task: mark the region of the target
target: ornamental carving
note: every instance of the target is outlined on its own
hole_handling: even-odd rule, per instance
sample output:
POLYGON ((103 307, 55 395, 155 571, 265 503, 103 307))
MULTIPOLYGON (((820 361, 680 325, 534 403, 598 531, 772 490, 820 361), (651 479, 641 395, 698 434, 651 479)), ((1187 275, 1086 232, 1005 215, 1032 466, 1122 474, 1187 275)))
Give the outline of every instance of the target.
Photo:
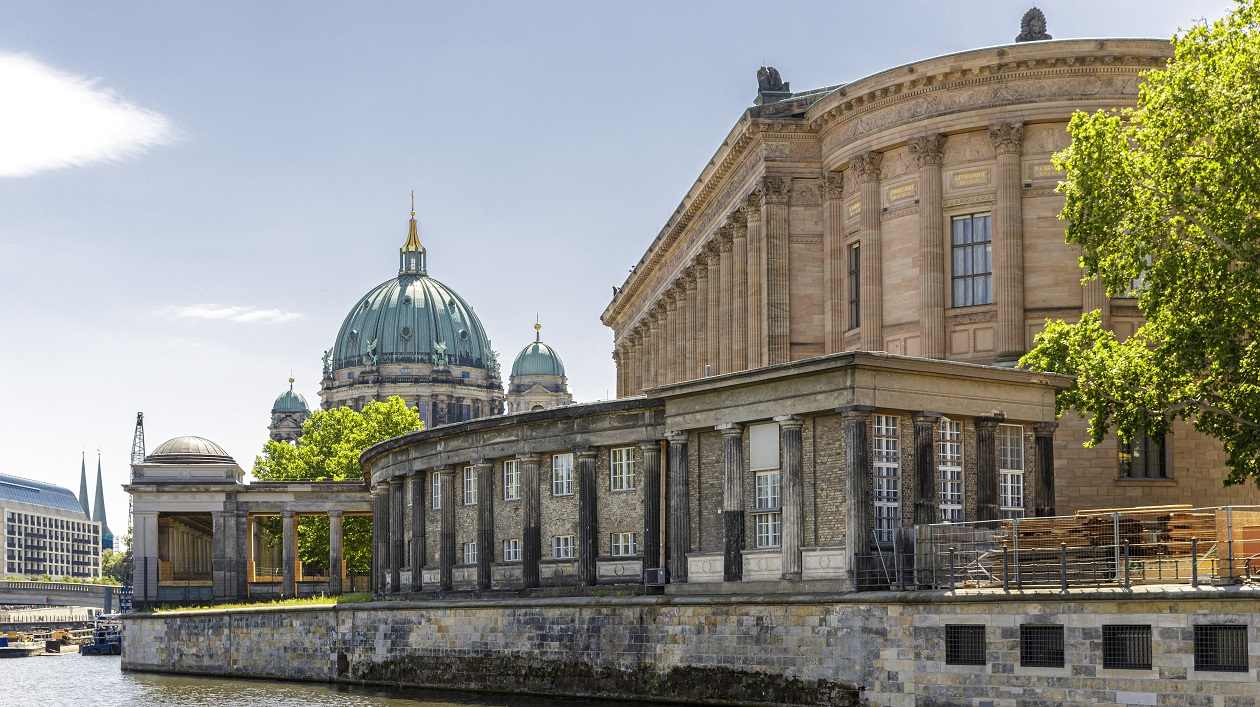
POLYGON ((851 166, 858 180, 864 182, 878 181, 880 177, 880 169, 883 158, 883 153, 876 151, 869 151, 854 157, 851 161, 851 166))
POLYGON ((1014 40, 1018 43, 1032 41, 1051 40, 1052 36, 1047 33, 1047 22, 1044 13, 1038 8, 1034 6, 1027 11, 1021 18, 1021 31, 1014 40))
POLYGON ((1006 122, 989 125, 989 135, 995 150, 999 154, 1020 154, 1023 137, 1023 124, 1006 122))
POLYGON ((788 177, 774 176, 765 176, 762 180, 762 190, 764 194, 764 200, 766 204, 787 204, 790 196, 791 186, 791 181, 788 177))
POLYGON ((733 236, 736 238, 745 238, 747 234, 747 209, 743 206, 738 206, 729 214, 727 223, 733 230, 733 236))
POLYGON ((909 151, 918 167, 935 166, 941 166, 944 148, 944 136, 938 133, 934 133, 910 139, 908 146, 909 151))
POLYGON ((749 221, 760 218, 762 195, 760 187, 754 189, 744 198, 744 204, 749 221))
POLYGON ((845 183, 844 174, 840 172, 828 172, 823 181, 822 191, 824 199, 831 200, 839 200, 843 198, 845 189, 845 183))

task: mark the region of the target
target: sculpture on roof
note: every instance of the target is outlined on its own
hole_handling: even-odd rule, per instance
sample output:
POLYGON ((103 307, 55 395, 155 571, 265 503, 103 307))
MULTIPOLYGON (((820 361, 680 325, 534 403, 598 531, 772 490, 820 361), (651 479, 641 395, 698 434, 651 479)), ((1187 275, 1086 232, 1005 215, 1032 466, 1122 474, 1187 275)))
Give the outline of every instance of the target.
POLYGON ((778 70, 772 66, 762 66, 757 70, 758 88, 759 93, 770 92, 783 92, 788 91, 788 85, 782 79, 778 70))
POLYGON ((1019 42, 1048 40, 1053 38, 1047 32, 1047 24, 1045 15, 1039 8, 1033 7, 1025 12, 1021 20, 1021 31, 1014 41, 1019 42))

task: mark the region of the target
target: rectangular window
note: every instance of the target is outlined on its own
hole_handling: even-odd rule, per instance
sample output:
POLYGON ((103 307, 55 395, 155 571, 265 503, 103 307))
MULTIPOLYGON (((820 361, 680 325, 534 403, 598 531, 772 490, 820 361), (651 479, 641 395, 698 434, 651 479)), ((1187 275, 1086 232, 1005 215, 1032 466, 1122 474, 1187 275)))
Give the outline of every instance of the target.
POLYGON ((502 545, 502 559, 506 562, 515 562, 521 560, 521 552, 520 541, 517 539, 504 539, 502 545))
POLYGON ((503 462, 503 473, 504 501, 520 500, 520 476, 517 460, 508 460, 503 462))
POLYGON ((967 624, 963 625, 946 625, 946 665, 972 665, 981 666, 986 665, 986 649, 985 626, 981 624, 967 624))
POLYGON ((638 551, 637 544, 637 534, 633 532, 610 533, 610 555, 618 557, 624 557, 637 555, 638 551))
POLYGON ((433 510, 441 510, 441 475, 433 471, 431 474, 431 506, 433 510))
POLYGON ((781 546, 781 528, 782 524, 781 513, 763 513, 754 515, 755 522, 756 544, 757 548, 772 548, 781 546))
POLYGON ((463 544, 463 558, 464 564, 474 564, 478 561, 477 552, 477 544, 474 540, 473 542, 467 542, 463 544))
POLYGON ((952 307, 963 307, 992 303, 991 283, 992 279, 992 244, 990 223, 991 217, 988 213, 954 217, 951 224, 952 266, 952 307))
POLYGON ((964 496, 962 422, 942 418, 939 423, 939 440, 937 444, 940 499, 940 514, 942 522, 963 522, 963 497, 964 496))
POLYGON ((1064 667, 1064 627, 1060 625, 1035 625, 1025 624, 1020 626, 1020 664, 1024 667, 1039 667, 1060 668, 1064 667))
POLYGON ((1152 668, 1151 649, 1151 625, 1103 625, 1103 659, 1104 669, 1125 669, 1148 670, 1152 668))
POLYGON ((573 559, 575 556, 575 535, 563 535, 561 536, 553 536, 552 541, 552 555, 554 559, 573 559))
POLYGON ((1247 633, 1247 625, 1219 624, 1194 625, 1194 671, 1235 672, 1247 672, 1249 668, 1247 633))
POLYGON ((552 488, 553 496, 565 496, 573 494, 573 457, 571 453, 553 455, 552 460, 552 488))
POLYGON ((624 447, 610 450, 610 490, 615 491, 629 491, 635 489, 637 481, 633 447, 624 447))
POLYGON ((1000 513, 1006 518, 1022 517, 1024 513, 1024 456, 1023 431, 1021 426, 1002 424, 997 427, 995 439, 999 476, 1000 513))
POLYGON ((859 327, 861 319, 860 315, 861 309, 860 299, 861 287, 860 278, 861 274, 860 255, 860 243, 855 243, 849 246, 848 255, 848 316, 848 329, 855 329, 859 327))
POLYGON ((779 452, 779 427, 777 423, 749 424, 749 447, 750 469, 755 471, 765 469, 778 469, 780 465, 779 452))
POLYGON ((759 548, 779 547, 781 543, 781 472, 777 470, 755 473, 755 503, 754 510, 755 546, 759 548))
POLYGON ((1139 431, 1129 443, 1120 442, 1118 446, 1118 458, 1121 477, 1131 479, 1167 479, 1166 459, 1163 435, 1151 436, 1139 431))
POLYGON ((472 466, 466 466, 463 470, 463 499, 464 505, 477 505, 477 482, 475 470, 472 466))
POLYGON ((874 497, 876 540, 881 543, 892 543, 896 530, 900 526, 899 485, 899 452, 898 417, 888 415, 875 415, 874 427, 873 450, 875 475, 874 497))

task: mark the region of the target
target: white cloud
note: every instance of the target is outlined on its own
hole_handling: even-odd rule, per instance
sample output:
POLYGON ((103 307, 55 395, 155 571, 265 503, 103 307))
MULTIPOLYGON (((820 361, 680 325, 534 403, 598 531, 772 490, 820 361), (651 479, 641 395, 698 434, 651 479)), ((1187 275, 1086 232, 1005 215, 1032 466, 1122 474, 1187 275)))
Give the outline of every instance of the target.
POLYGON ((274 308, 261 308, 250 306, 206 304, 194 304, 196 305, 173 306, 164 308, 162 312, 167 315, 183 319, 196 319, 251 323, 255 322, 278 323, 288 322, 302 318, 303 314, 274 308))
POLYGON ((25 55, 0 53, 0 93, 3 97, 3 108, 0 112, 0 177, 24 177, 42 171, 89 164, 100 161, 117 161, 143 153, 152 147, 171 143, 175 138, 174 128, 165 116, 127 102, 96 81, 57 70, 25 55))

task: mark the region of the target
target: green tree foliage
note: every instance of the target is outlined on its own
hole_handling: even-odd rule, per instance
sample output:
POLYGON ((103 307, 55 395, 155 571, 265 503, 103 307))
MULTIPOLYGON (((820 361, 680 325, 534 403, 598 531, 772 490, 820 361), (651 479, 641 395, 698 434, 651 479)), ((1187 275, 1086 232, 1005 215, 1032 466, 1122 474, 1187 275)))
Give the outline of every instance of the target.
MULTIPOLYGON (((417 411, 408 407, 400 397, 392 396, 386 400, 368 403, 361 412, 345 407, 316 411, 304 422, 301 436, 296 445, 269 440, 255 460, 253 475, 261 481, 342 481, 363 479, 363 472, 359 463, 360 456, 369 446, 393 437, 422 429, 423 423, 417 411)), ((302 517, 298 527, 299 555, 308 575, 327 568, 329 523, 325 516, 302 517)), ((351 574, 367 574, 371 569, 371 522, 367 519, 348 517, 343 520, 343 552, 351 574)), ((276 550, 282 541, 279 518, 273 522, 261 521, 257 524, 264 550, 276 550)))
POLYGON ((1157 436, 1178 418, 1222 442, 1228 456, 1229 484, 1260 478, 1260 11, 1255 0, 1239 0, 1230 15, 1209 25, 1195 27, 1174 38, 1175 57, 1165 68, 1146 72, 1136 109, 1073 115, 1070 122, 1071 146, 1056 156, 1056 165, 1065 171, 1063 218, 1068 242, 1080 246, 1086 274, 1100 277, 1111 297, 1134 291, 1146 322, 1124 342, 1102 327, 1097 311, 1072 324, 1051 321, 1021 363, 1025 367, 1075 375, 1075 385, 1058 396, 1059 413, 1072 409, 1088 417, 1093 444, 1113 428, 1126 442, 1140 432, 1157 436))
POLYGON ((102 552, 101 561, 101 571, 103 580, 125 585, 132 585, 132 553, 128 544, 128 549, 124 552, 106 549, 102 552))

